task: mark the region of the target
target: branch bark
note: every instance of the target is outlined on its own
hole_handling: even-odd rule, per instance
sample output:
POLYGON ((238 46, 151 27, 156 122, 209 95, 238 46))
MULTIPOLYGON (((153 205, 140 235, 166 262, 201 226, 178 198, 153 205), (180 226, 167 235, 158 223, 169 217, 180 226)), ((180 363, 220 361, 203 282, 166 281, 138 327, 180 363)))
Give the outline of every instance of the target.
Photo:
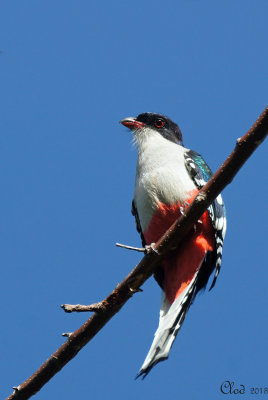
POLYGON ((113 291, 106 299, 98 303, 97 311, 78 329, 74 332, 68 335, 67 341, 53 354, 47 359, 33 375, 20 385, 16 387, 14 391, 6 400, 25 399, 29 398, 37 392, 58 372, 88 343, 137 291, 140 291, 140 287, 153 273, 156 268, 166 255, 178 247, 183 238, 205 211, 209 205, 226 186, 231 182, 238 171, 250 156, 265 138, 268 132, 268 106, 263 112, 248 132, 243 137, 238 139, 234 150, 206 185, 200 190, 195 199, 186 209, 184 215, 179 218, 168 230, 159 241, 155 244, 154 248, 157 252, 152 250, 148 252, 134 269, 113 291))

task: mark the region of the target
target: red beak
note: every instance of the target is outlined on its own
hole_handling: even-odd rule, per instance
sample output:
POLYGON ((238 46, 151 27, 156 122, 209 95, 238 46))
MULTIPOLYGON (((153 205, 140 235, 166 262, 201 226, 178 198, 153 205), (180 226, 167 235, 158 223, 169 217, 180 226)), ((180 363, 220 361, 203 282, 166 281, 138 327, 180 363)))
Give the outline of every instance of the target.
POLYGON ((137 119, 133 117, 129 117, 120 121, 121 124, 132 130, 135 129, 140 129, 144 127, 145 125, 145 124, 141 122, 136 120, 137 119))

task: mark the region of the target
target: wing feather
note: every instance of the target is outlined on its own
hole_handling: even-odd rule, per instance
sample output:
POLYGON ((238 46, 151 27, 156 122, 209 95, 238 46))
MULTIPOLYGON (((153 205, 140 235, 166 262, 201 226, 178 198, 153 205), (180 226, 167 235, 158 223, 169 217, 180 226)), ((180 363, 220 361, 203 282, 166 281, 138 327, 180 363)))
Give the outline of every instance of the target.
MULTIPOLYGON (((226 213, 224 203, 221 195, 219 195, 208 208, 208 210, 215 232, 216 247, 214 257, 208 254, 206 261, 208 265, 204 273, 209 276, 204 276, 202 287, 206 285, 210 275, 213 271, 215 269, 214 277, 210 289, 211 290, 214 286, 221 267, 222 253, 223 243, 226 231, 226 213)), ((212 175, 212 171, 205 162, 200 154, 192 150, 190 150, 185 153, 185 162, 186 168, 190 176, 195 183, 198 189, 201 189, 208 181, 212 175)))

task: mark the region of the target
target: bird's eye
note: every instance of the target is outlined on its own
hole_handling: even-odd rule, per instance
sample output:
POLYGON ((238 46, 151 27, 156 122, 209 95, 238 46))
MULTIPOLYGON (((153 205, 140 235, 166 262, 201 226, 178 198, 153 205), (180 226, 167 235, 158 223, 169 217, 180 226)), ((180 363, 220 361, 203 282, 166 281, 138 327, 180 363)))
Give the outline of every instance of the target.
POLYGON ((154 124, 157 128, 162 128, 165 124, 163 120, 161 119, 157 119, 154 124))

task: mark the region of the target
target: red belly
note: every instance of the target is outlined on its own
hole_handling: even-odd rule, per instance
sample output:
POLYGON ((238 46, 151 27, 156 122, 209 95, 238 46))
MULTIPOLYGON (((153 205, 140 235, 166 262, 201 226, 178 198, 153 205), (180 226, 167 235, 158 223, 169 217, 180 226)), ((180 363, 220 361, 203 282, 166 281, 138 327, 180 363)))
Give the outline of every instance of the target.
MULTIPOLYGON (((214 230, 207 210, 200 219, 203 223, 197 222, 195 226, 182 242, 178 251, 174 254, 163 261, 162 266, 164 270, 164 290, 171 305, 173 302, 188 285, 201 265, 207 251, 212 251, 215 247, 215 243, 214 230)), ((181 214, 181 204, 173 204, 168 206, 162 203, 159 203, 158 211, 153 216, 150 224, 144 235, 145 241, 148 244, 158 241, 160 238, 181 214)), ((190 204, 198 192, 196 190, 186 201, 190 204)))

